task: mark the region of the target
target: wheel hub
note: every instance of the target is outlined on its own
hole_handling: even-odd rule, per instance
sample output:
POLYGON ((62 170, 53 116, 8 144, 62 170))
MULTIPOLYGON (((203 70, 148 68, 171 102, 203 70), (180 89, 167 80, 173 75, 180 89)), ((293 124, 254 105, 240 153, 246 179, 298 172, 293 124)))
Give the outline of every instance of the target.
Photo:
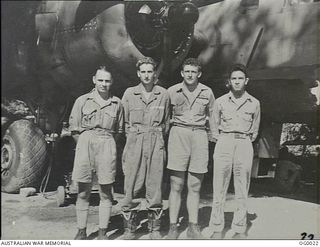
POLYGON ((13 158, 13 151, 10 145, 9 145, 5 143, 2 147, 1 150, 1 172, 3 172, 5 170, 9 170, 12 164, 13 158))

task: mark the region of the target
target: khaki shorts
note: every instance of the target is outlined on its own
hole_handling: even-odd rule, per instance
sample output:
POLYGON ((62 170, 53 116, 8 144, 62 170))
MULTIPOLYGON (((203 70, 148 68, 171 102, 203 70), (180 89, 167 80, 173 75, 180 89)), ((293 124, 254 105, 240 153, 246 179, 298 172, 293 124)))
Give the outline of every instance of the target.
POLYGON ((206 173, 208 164, 208 136, 206 131, 201 129, 197 129, 193 130, 189 128, 173 126, 170 132, 168 144, 168 164, 167 168, 171 170, 180 171, 187 171, 197 173, 206 173))
POLYGON ((116 169, 116 145, 112 135, 104 135, 98 134, 90 130, 82 133, 79 137, 78 142, 76 147, 76 151, 74 164, 72 176, 72 180, 77 182, 88 183, 92 182, 93 175, 97 175, 98 183, 101 184, 110 184, 115 181, 116 169))

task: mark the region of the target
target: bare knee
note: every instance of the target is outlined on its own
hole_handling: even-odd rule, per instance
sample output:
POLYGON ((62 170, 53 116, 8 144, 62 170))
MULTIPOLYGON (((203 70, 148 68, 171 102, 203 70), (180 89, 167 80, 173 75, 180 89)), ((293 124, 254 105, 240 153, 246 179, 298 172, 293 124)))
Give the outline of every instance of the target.
POLYGON ((198 193, 200 192, 203 176, 202 174, 193 174, 189 173, 188 180, 188 190, 189 192, 198 193))
POLYGON ((90 197, 92 184, 90 183, 83 183, 79 182, 78 185, 78 197, 77 195, 78 200, 83 200, 88 201, 90 197))
POLYGON ((171 177, 170 181, 171 185, 171 190, 172 192, 181 193, 183 189, 184 183, 184 181, 180 179, 178 179, 175 177, 171 177))
POLYGON ((88 201, 90 196, 90 192, 84 191, 80 192, 78 194, 78 199, 88 201))
POLYGON ((112 195, 110 194, 106 194, 100 193, 100 200, 103 201, 112 201, 112 195))
POLYGON ((188 184, 188 191, 190 192, 199 193, 201 188, 201 181, 194 181, 189 183, 188 184))
POLYGON ((100 185, 99 194, 101 202, 102 201, 112 201, 113 197, 112 196, 112 185, 108 184, 106 185, 100 185))

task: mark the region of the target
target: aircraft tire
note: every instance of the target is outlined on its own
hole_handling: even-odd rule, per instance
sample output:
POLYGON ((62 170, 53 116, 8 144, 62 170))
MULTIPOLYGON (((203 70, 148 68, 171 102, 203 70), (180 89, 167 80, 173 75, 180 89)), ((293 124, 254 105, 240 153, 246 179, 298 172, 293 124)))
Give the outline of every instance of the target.
POLYGON ((43 132, 30 121, 22 119, 13 122, 6 131, 2 139, 1 152, 1 191, 9 193, 15 193, 19 192, 19 189, 25 187, 34 187, 38 188, 44 171, 47 152, 46 143, 43 132))

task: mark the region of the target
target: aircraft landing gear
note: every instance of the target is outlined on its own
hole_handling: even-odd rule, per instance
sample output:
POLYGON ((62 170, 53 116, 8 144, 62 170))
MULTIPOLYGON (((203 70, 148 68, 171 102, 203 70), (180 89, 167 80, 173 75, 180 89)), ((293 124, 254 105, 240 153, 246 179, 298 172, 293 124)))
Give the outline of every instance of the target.
POLYGON ((9 193, 18 193, 20 188, 27 187, 38 187, 39 183, 39 179, 44 171, 47 152, 46 147, 46 142, 42 131, 30 121, 25 119, 22 119, 12 122, 6 131, 2 139, 1 156, 1 191, 9 193))

